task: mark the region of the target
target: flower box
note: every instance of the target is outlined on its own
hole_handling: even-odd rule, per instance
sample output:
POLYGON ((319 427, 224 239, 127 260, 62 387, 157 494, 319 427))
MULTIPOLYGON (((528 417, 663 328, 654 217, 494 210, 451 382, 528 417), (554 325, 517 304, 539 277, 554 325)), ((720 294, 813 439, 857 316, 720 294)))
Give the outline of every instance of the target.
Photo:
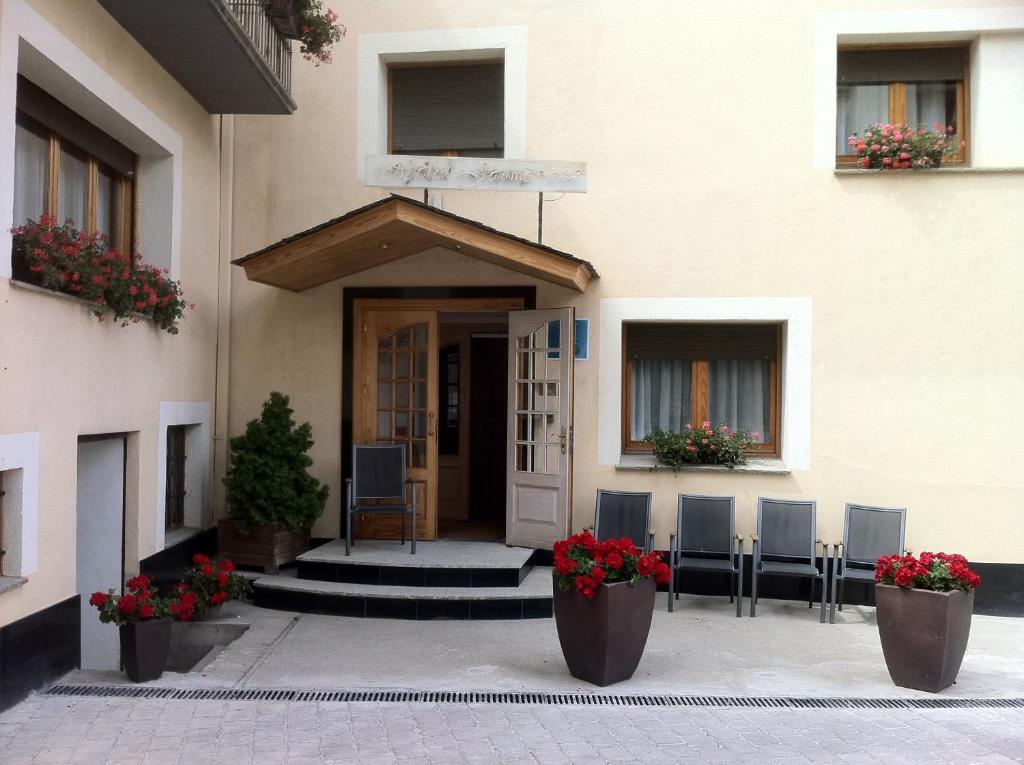
POLYGON ((221 554, 231 559, 237 565, 261 567, 266 574, 276 574, 280 566, 290 562, 310 547, 310 530, 295 531, 282 524, 250 524, 247 534, 243 534, 237 522, 232 519, 221 519, 218 524, 218 549, 221 554))

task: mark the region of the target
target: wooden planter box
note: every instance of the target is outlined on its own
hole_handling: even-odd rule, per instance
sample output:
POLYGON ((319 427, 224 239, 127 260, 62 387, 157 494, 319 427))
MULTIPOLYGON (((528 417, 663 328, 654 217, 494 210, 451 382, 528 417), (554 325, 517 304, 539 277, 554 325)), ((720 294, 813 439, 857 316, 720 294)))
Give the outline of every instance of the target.
POLYGON ((234 520, 230 519, 221 519, 218 525, 218 549, 220 556, 228 558, 237 565, 262 567, 266 574, 275 574, 281 565, 291 562, 300 554, 310 548, 310 533, 308 529, 301 531, 294 531, 284 525, 249 525, 249 534, 242 534, 234 520))

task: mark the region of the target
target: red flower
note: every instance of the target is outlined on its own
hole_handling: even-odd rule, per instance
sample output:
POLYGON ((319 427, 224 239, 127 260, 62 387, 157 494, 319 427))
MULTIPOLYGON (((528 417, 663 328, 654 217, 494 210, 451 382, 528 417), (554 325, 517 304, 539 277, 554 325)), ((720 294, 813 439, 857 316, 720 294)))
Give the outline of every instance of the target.
POLYGON ((122 595, 118 602, 118 611, 124 615, 131 615, 135 612, 137 604, 137 598, 132 595, 122 595))
POLYGON ((202 571, 204 575, 209 576, 213 576, 213 567, 208 564, 202 567, 202 571))
POLYGON ((224 603, 228 598, 227 592, 221 590, 211 595, 210 601, 212 605, 218 605, 224 603))
POLYGON ((198 553, 193 556, 193 563, 197 565, 206 564, 210 563, 210 558, 204 554, 198 553))
POLYGON ((609 568, 617 571, 621 569, 624 563, 623 556, 616 552, 611 552, 606 558, 605 562, 608 567, 609 568))
POLYGON ((560 556, 555 559, 555 567, 558 574, 565 576, 574 573, 579 567, 579 565, 576 561, 564 556, 560 556))
POLYGON ((107 593, 97 591, 92 594, 89 600, 89 604, 101 610, 111 599, 111 596, 107 593))
POLYGON ((142 619, 148 619, 152 618, 155 614, 155 610, 154 606, 148 603, 144 603, 139 606, 139 614, 142 619))
POLYGON ((219 587, 224 588, 228 584, 229 578, 229 574, 223 570, 218 573, 218 583, 219 587))
POLYGON ((220 564, 220 569, 223 571, 231 572, 235 570, 235 566, 230 559, 223 559, 220 564))
POLYGON ((134 590, 145 590, 149 588, 151 583, 147 576, 141 574, 126 581, 126 584, 129 589, 134 590))
POLYGON ((655 581, 660 584, 668 583, 671 580, 672 576, 670 567, 665 562, 659 562, 655 568, 654 573, 655 581))

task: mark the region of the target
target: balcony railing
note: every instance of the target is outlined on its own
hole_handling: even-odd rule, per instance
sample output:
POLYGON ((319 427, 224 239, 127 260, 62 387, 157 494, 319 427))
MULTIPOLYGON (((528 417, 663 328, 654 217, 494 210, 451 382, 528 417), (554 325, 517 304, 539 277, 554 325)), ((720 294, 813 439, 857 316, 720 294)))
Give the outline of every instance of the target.
POLYGON ((291 41, 283 36, 274 26, 267 11, 267 0, 226 0, 227 5, 253 43, 261 57, 287 92, 291 93, 291 41))

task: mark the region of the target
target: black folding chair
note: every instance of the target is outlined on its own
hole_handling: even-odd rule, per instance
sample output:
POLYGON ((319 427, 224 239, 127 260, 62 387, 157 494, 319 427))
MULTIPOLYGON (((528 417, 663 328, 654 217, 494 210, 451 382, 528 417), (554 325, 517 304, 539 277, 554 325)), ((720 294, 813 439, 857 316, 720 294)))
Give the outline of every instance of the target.
POLYGON ((635 545, 646 553, 653 548, 654 533, 651 528, 652 496, 651 492, 635 492, 597 489, 594 535, 599 541, 628 537, 632 539, 635 545))
POLYGON ((346 480, 346 556, 351 555, 352 537, 352 516, 356 513, 402 513, 402 529, 401 544, 405 545, 406 515, 412 515, 411 554, 416 554, 416 530, 417 486, 415 482, 406 478, 406 446, 401 445, 354 445, 352 456, 352 478, 346 480), (411 506, 406 499, 406 485, 412 483, 411 506), (390 502, 367 503, 366 500, 394 500, 390 502))
POLYGON ((876 560, 883 556, 905 553, 906 508, 887 508, 847 503, 845 513, 843 540, 833 547, 832 572, 832 594, 830 610, 830 623, 835 623, 836 605, 842 610, 845 581, 850 580, 874 586, 874 573, 876 560))
POLYGON ((743 590, 743 572, 744 538, 735 534, 735 498, 678 494, 677 529, 671 536, 669 566, 673 570, 668 596, 668 611, 673 612, 673 601, 679 597, 675 587, 677 571, 690 570, 731 575, 730 602, 736 601, 736 616, 741 617, 743 590))
POLYGON ((811 501, 758 498, 757 533, 753 539, 753 562, 750 615, 755 617, 758 594, 758 581, 760 576, 785 576, 811 579, 811 591, 808 608, 812 608, 814 600, 814 583, 820 581, 822 585, 820 622, 824 624, 826 613, 827 587, 828 545, 816 538, 816 501, 811 501), (817 545, 822 545, 823 552, 821 569, 817 565, 817 545))

